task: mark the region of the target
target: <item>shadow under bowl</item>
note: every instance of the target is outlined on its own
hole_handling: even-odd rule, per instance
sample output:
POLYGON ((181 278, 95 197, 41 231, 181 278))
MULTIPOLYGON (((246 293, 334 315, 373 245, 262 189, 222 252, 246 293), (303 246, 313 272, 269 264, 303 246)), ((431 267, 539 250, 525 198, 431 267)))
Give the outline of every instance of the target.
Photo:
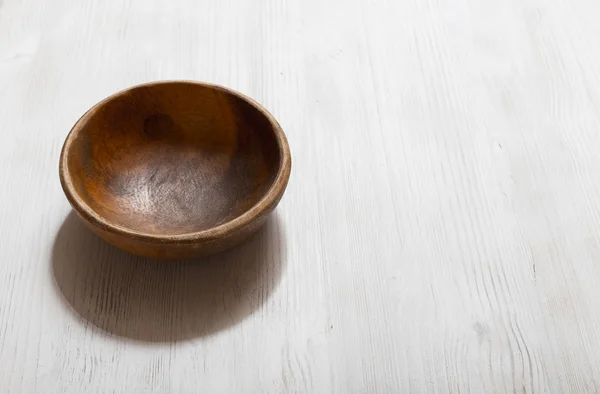
POLYGON ((229 89, 209 84, 183 81, 168 81, 139 85, 112 95, 92 108, 76 123, 66 139, 60 158, 60 179, 65 194, 78 215, 100 237, 126 251, 151 258, 166 259, 188 259, 222 251, 242 241, 257 230, 280 200, 289 180, 291 165, 290 151, 283 131, 271 114, 252 99, 229 89))

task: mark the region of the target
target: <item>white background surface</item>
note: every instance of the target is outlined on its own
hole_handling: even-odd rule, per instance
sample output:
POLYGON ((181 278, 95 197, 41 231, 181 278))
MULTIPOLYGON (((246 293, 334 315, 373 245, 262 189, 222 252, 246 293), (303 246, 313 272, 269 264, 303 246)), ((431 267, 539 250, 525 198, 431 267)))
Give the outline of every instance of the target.
POLYGON ((600 23, 600 3, 596 0, 245 0, 161 1, 3 0, 0 17, 0 393, 415 393, 596 392, 600 386, 600 23), (63 140, 78 117, 97 101, 124 87, 158 79, 197 79, 225 85, 257 98, 278 118, 288 136, 293 156, 293 174, 286 194, 268 227, 244 246, 202 263, 158 263, 131 257, 94 238, 73 216, 58 181, 58 159, 63 140))

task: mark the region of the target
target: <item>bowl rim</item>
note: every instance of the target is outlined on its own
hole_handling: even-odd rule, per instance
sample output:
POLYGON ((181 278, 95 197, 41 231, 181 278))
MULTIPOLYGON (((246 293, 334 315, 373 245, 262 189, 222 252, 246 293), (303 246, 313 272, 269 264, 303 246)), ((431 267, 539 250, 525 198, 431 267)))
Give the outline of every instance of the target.
POLYGON ((68 134, 62 148, 59 161, 59 175, 62 188, 73 209, 93 226, 105 231, 145 242, 167 244, 182 244, 199 243, 219 239, 230 235, 247 226, 260 217, 269 213, 279 201, 287 186, 291 171, 291 155, 287 139, 280 125, 271 113, 258 102, 242 93, 220 85, 211 83, 191 80, 159 80, 130 86, 110 95, 88 109, 75 123, 68 134), (206 88, 218 90, 237 97, 247 102, 265 116, 271 125, 277 142, 280 158, 276 176, 268 190, 257 203, 237 217, 213 227, 199 231, 180 234, 152 234, 117 225, 107 220, 94 211, 79 195, 74 188, 66 159, 68 155, 72 142, 92 113, 108 102, 133 90, 142 87, 149 87, 169 84, 185 84, 201 86, 206 88))

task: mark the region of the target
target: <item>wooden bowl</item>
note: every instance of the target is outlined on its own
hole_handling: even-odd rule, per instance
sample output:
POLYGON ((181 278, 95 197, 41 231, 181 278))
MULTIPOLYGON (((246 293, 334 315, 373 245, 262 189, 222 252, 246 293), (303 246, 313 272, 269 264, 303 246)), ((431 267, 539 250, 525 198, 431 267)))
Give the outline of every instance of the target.
POLYGON ((112 95, 92 108, 76 123, 65 141, 60 158, 60 178, 63 189, 71 205, 88 226, 103 239, 126 251, 151 258, 168 259, 186 259, 215 253, 233 246, 257 230, 282 197, 290 175, 291 159, 287 140, 277 121, 260 105, 251 99, 230 89, 202 83, 179 81, 169 81, 139 85, 112 95))

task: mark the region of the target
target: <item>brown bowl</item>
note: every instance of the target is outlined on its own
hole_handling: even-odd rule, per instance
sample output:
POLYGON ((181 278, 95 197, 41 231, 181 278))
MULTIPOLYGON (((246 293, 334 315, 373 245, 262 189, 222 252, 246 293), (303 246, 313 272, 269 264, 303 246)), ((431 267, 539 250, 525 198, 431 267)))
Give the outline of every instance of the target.
POLYGON ((77 213, 94 232, 107 241, 131 253, 159 259, 186 259, 219 252, 236 244, 257 230, 282 197, 290 175, 291 159, 287 140, 277 121, 260 105, 248 97, 226 88, 202 83, 179 81, 169 81, 139 85, 112 95, 92 108, 76 123, 65 141, 60 158, 60 180, 67 198, 77 213))

